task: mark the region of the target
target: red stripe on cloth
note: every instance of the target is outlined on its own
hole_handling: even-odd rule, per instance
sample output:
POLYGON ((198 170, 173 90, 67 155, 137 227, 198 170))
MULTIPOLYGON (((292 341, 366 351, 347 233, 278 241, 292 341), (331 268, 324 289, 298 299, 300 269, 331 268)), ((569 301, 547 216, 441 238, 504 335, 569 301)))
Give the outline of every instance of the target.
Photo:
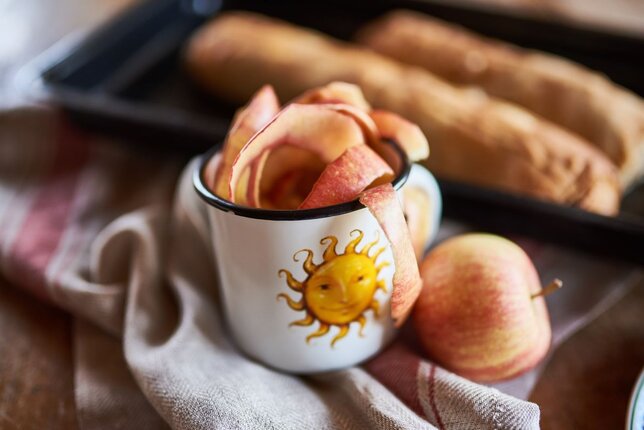
POLYGON ((53 164, 50 170, 43 178, 31 207, 21 227, 16 240, 8 254, 12 280, 42 299, 50 301, 46 286, 45 272, 69 223, 71 211, 81 172, 89 158, 88 138, 70 126, 65 120, 61 119, 52 143, 56 146, 53 164))
POLYGON ((430 364, 430 370, 428 388, 428 393, 429 401, 431 408, 436 420, 437 427, 441 430, 445 428, 437 407, 435 397, 435 375, 436 367, 434 364, 430 364))
POLYGON ((369 362, 365 366, 366 370, 370 373, 391 391, 411 409, 420 416, 424 415, 422 407, 419 398, 417 387, 417 374, 420 361, 416 355, 399 341, 397 342, 369 362))

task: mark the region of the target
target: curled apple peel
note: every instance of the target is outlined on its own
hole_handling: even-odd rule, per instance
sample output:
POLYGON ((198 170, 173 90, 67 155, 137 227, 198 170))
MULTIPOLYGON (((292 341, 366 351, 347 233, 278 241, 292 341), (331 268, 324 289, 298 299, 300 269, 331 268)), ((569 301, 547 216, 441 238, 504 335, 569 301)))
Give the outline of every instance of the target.
POLYGON ((259 187, 259 181, 266 158, 271 150, 282 145, 289 145, 301 148, 315 153, 325 162, 331 162, 337 158, 347 149, 352 146, 364 144, 364 138, 361 128, 350 118, 332 109, 327 108, 321 105, 311 105, 291 104, 278 113, 275 117, 252 137, 240 151, 232 165, 228 184, 232 202, 237 203, 233 192, 239 183, 244 170, 250 167, 251 171, 248 187, 259 187))
POLYGON ((425 136, 419 126, 408 121, 395 113, 381 110, 373 110, 370 114, 371 119, 375 124, 382 138, 389 139, 397 142, 407 154, 411 161, 419 161, 429 157, 429 145, 425 136))
POLYGON ((309 195, 298 208, 303 209, 321 207, 337 204, 352 200, 374 182, 381 179, 390 182, 393 178, 393 171, 390 166, 371 149, 365 145, 358 145, 347 149, 341 156, 327 166, 314 185, 309 195), (345 184, 339 187, 338 184, 345 184))
POLYGON ((327 165, 316 155, 303 149, 291 146, 284 145, 272 151, 266 161, 260 180, 260 207, 271 209, 294 210, 298 208, 311 191, 313 186, 327 165))
POLYGON ((281 110, 273 89, 269 86, 262 87, 245 108, 238 112, 223 147, 220 168, 215 172, 206 167, 207 182, 216 194, 234 203, 252 207, 282 210, 316 208, 339 204, 357 199, 366 207, 378 222, 390 242, 395 266, 391 307, 391 314, 396 326, 400 326, 409 314, 422 285, 410 232, 396 192, 391 183, 403 164, 398 153, 382 140, 393 140, 407 155, 410 160, 418 160, 427 156, 429 152, 427 141, 417 126, 392 113, 372 110, 357 86, 341 82, 335 82, 326 86, 308 91, 281 110))
POLYGON ((270 85, 265 85, 255 94, 246 107, 239 110, 234 117, 231 127, 225 140, 222 152, 222 158, 214 178, 210 179, 215 193, 223 198, 230 199, 228 183, 228 178, 233 163, 239 152, 246 144, 250 138, 278 113, 280 108, 278 99, 273 89, 270 85))
POLYGON ((358 86, 343 82, 333 82, 323 87, 317 88, 308 91, 296 98, 293 102, 303 104, 344 104, 353 106, 365 112, 371 109, 362 92, 358 86))
POLYGON ((422 281, 420 277, 419 270, 410 235, 396 192, 391 184, 385 184, 365 191, 360 195, 359 201, 366 206, 379 223, 392 246, 395 266, 395 271, 393 279, 393 290, 391 302, 391 314, 396 326, 400 327, 409 315, 422 287, 422 281))

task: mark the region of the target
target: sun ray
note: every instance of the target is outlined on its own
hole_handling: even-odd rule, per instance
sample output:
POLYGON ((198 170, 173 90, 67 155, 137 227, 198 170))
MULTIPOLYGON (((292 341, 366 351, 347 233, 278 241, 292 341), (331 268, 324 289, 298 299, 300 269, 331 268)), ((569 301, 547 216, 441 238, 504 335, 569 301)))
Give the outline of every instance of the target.
POLYGON ((376 271, 379 272, 385 267, 391 266, 390 265, 390 263, 385 261, 385 262, 382 263, 376 266, 376 271))
POLYGON ((340 325, 340 330, 338 334, 334 337, 331 343, 331 346, 334 347, 336 342, 345 337, 347 334, 349 330, 349 324, 343 324, 345 325, 340 325))
POLYGON ((370 257, 372 261, 376 262, 380 255, 385 251, 386 247, 380 247, 382 248, 378 249, 374 255, 370 257))
POLYGON ((295 279, 291 273, 288 270, 282 269, 278 272, 279 277, 280 276, 285 275, 286 277, 288 286, 293 290, 299 292, 301 292, 303 288, 303 284, 295 279))
POLYGON ((308 343, 314 338, 323 336, 329 332, 330 327, 328 324, 324 323, 321 322, 319 327, 317 331, 307 336, 306 341, 308 343))
POLYGON ((307 312, 307 313, 306 317, 300 320, 297 320, 290 323, 289 326, 309 326, 313 324, 315 320, 315 319, 312 314, 311 314, 307 312))
POLYGON ((359 332, 359 336, 362 337, 364 336, 364 330, 366 323, 366 318, 363 316, 365 315, 360 315, 357 321, 359 323, 360 327, 359 332))
POLYGON ((297 256, 299 254, 302 252, 306 252, 307 256, 303 266, 304 269, 307 274, 310 275, 314 273, 318 266, 313 263, 313 251, 309 249, 302 249, 298 251, 293 255, 293 259, 296 263, 300 261, 297 256))
POLYGON ((328 245, 323 255, 323 259, 326 263, 337 257, 336 246, 338 241, 337 237, 333 236, 328 236, 320 240, 320 244, 324 245, 328 242, 328 245))
POLYGON ((345 254, 354 254, 355 252, 355 248, 361 241, 364 235, 364 233, 360 230, 356 229, 352 231, 351 231, 350 235, 353 236, 357 232, 358 234, 356 238, 349 242, 345 249, 345 254))
POLYGON ((370 309, 373 311, 375 317, 378 318, 379 316, 380 308, 380 304, 377 300, 373 300, 370 305, 369 308, 370 309))
POLYGON ((377 280, 376 288, 383 291, 383 292, 387 292, 386 283, 384 280, 379 280, 378 282, 377 280))
MULTIPOLYGON (((376 231, 376 239, 373 241, 364 246, 360 253, 364 255, 369 256, 369 253, 373 246, 377 244, 380 240, 380 235, 379 231, 376 231)), ((374 261, 376 259, 372 258, 373 262, 374 261)))
POLYGON ((297 311, 304 310, 305 308, 305 303, 303 299, 299 301, 294 300, 286 294, 285 293, 281 293, 277 295, 278 300, 280 298, 284 298, 290 308, 297 311))

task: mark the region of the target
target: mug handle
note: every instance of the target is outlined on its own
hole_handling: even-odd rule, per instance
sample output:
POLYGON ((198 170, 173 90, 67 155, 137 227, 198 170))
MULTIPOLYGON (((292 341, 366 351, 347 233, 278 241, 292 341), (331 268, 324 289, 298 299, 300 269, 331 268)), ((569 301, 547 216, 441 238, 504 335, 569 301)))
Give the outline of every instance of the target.
POLYGON ((442 196, 437 182, 433 175, 424 167, 418 164, 412 164, 410 173, 406 182, 399 190, 398 194, 402 204, 412 232, 412 238, 417 255, 419 260, 437 236, 442 213, 442 196), (428 221, 429 229, 425 228, 421 228, 422 231, 414 231, 413 223, 419 221, 428 221), (424 218, 421 220, 411 219, 412 216, 424 218), (414 198, 414 193, 420 193, 420 198, 414 198), (419 233, 422 237, 416 237, 419 233))

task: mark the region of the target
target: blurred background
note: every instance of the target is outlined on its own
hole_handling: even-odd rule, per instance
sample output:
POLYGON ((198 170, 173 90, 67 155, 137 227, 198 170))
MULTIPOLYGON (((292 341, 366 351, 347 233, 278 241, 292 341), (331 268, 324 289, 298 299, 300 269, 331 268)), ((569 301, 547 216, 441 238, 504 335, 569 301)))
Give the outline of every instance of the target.
POLYGON ((613 1, 599 0, 457 0, 451 3, 458 3, 486 8, 496 8, 546 19, 557 20, 583 26, 589 26, 617 32, 637 34, 644 34, 644 3, 638 0, 617 0, 613 1))
MULTIPOLYGON (((0 0, 0 84, 7 92, 7 76, 35 55, 63 36, 73 31, 91 28, 139 0, 0 0)), ((447 3, 465 5, 487 9, 498 9, 522 15, 533 16, 550 20, 556 20, 593 28, 600 28, 619 33, 644 35, 644 2, 639 0, 455 0, 447 3)))

